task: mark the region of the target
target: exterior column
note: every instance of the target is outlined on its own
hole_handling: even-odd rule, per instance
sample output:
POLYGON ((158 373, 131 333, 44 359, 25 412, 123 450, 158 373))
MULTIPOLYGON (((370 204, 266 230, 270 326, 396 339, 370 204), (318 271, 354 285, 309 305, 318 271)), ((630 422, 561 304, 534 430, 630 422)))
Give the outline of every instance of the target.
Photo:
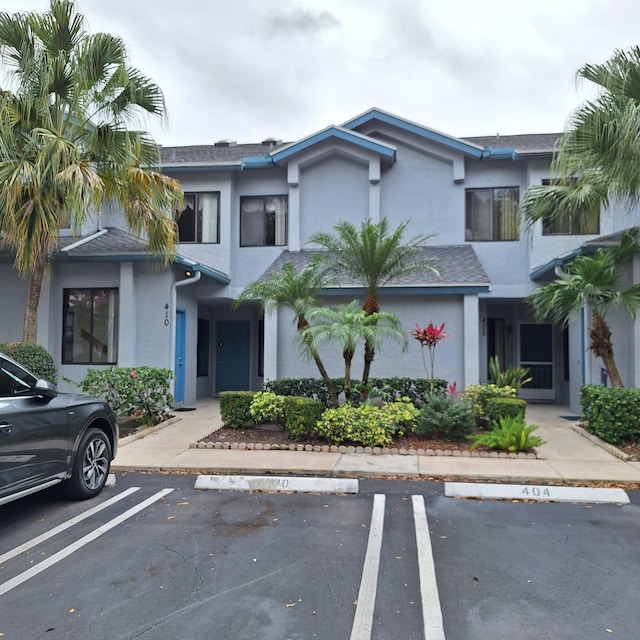
POLYGON ((463 355, 464 382, 463 389, 470 385, 479 384, 480 347, 479 324, 479 300, 477 295, 471 294, 463 295, 463 342, 464 346, 463 355))
MULTIPOLYGON (((632 322, 632 338, 631 351, 633 359, 631 366, 632 368, 632 378, 629 385, 639 389, 640 385, 640 355, 639 351, 640 345, 640 317, 638 315, 632 322)), ((632 283, 640 283, 640 260, 638 257, 634 257, 632 264, 632 283)))
POLYGON ((376 223, 380 222, 381 216, 381 200, 380 177, 380 159, 378 158, 369 162, 369 219, 372 223, 376 223))
MULTIPOLYGON (((56 352, 58 354, 57 361, 61 363, 61 352, 62 346, 59 337, 50 336, 50 320, 52 311, 51 302, 52 267, 45 269, 38 306, 38 310, 36 320, 36 344, 45 345, 51 355, 55 357, 56 352)), ((62 305, 62 295, 56 304, 62 305)), ((22 327, 19 334, 22 335, 22 327)))
POLYGON ((299 169, 298 165, 293 163, 289 165, 287 179, 289 187, 288 210, 288 245, 289 251, 296 252, 300 251, 301 246, 300 229, 300 200, 299 177, 299 169))
POLYGON ((125 262, 120 264, 120 275, 118 309, 118 367, 125 367, 136 366, 136 339, 137 307, 136 302, 133 263, 125 262))
POLYGON ((276 309, 271 312, 265 314, 264 321, 264 381, 276 380, 278 376, 277 342, 278 334, 278 311, 276 309))

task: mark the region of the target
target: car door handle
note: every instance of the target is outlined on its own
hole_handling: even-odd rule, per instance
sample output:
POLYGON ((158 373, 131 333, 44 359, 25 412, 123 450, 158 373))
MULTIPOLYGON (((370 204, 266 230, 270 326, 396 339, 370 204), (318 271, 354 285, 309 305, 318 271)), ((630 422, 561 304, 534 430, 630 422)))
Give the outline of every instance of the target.
POLYGON ((7 434, 12 432, 12 425, 7 423, 0 423, 0 433, 5 433, 7 434))

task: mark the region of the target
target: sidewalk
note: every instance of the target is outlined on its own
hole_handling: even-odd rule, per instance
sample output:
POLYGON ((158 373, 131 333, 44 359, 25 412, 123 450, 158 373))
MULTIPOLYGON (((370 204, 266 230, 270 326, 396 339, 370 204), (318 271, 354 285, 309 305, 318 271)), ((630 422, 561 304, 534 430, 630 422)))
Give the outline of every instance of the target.
POLYGON ((412 455, 380 455, 300 451, 219 449, 190 448, 190 445, 221 426, 218 401, 212 398, 198 402, 196 410, 176 413, 177 419, 171 424, 141 437, 137 434, 121 440, 117 456, 112 466, 113 471, 135 470, 190 471, 202 473, 243 474, 295 474, 356 477, 382 475, 397 475, 411 477, 461 479, 580 483, 590 481, 621 483, 640 483, 640 462, 624 462, 571 429, 572 422, 562 417, 573 415, 567 407, 555 405, 528 405, 526 422, 540 425, 537 433, 548 442, 538 449, 538 458, 496 458, 412 455))

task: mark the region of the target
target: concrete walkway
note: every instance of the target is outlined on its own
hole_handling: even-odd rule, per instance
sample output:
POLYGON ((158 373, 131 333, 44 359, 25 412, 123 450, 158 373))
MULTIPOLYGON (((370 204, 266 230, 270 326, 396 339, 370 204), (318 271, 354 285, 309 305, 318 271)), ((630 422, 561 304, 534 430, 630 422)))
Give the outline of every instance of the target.
POLYGON ((177 413, 173 423, 158 430, 123 438, 115 461, 112 466, 114 470, 159 470, 168 471, 185 470, 204 473, 247 474, 293 474, 346 476, 397 475, 430 478, 500 480, 578 483, 588 481, 600 481, 616 483, 640 483, 640 462, 625 462, 574 431, 569 420, 563 417, 573 415, 568 408, 555 405, 528 405, 526 422, 540 425, 537 433, 548 442, 538 448, 538 458, 463 457, 414 455, 372 455, 368 454, 270 450, 208 449, 190 448, 190 444, 209 434, 221 426, 218 400, 208 399, 198 402, 196 410, 177 413))

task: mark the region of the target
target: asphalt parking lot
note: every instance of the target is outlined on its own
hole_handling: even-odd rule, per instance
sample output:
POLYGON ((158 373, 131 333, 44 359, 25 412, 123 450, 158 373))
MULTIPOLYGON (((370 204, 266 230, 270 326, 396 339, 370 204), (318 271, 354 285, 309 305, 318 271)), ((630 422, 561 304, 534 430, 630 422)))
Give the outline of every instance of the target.
POLYGON ((472 640, 595 639, 637 640, 640 623, 640 594, 636 586, 640 559, 636 537, 640 527, 640 495, 631 492, 631 505, 558 504, 445 498, 442 483, 392 480, 361 480, 358 494, 270 493, 251 491, 195 491, 193 475, 118 474, 117 483, 91 502, 68 502, 53 490, 0 507, 0 639, 70 638, 263 640, 334 639, 472 640))

